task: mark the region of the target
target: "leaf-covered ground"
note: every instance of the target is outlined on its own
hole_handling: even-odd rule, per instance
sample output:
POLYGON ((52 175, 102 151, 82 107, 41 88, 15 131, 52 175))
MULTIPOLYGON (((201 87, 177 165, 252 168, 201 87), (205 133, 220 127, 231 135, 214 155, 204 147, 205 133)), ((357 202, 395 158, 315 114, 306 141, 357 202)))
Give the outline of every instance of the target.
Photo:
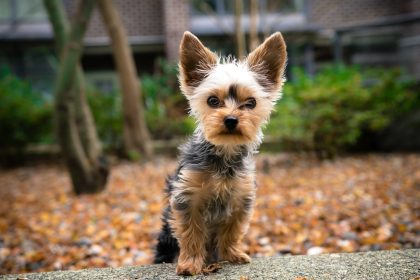
MULTIPOLYGON (((283 254, 315 254, 327 252, 346 252, 420 247, 420 155, 401 155, 394 154, 344 157, 333 161, 320 162, 307 156, 286 155, 258 156, 258 184, 257 205, 249 231, 244 242, 246 250, 253 256, 267 256, 283 254)), ((11 273, 94 267, 146 264, 152 262, 153 248, 160 225, 160 213, 164 202, 162 191, 165 177, 175 169, 176 161, 162 158, 147 164, 120 163, 114 166, 107 190, 99 195, 74 196, 71 192, 69 179, 64 167, 49 165, 19 168, 0 172, 0 274, 11 273)))

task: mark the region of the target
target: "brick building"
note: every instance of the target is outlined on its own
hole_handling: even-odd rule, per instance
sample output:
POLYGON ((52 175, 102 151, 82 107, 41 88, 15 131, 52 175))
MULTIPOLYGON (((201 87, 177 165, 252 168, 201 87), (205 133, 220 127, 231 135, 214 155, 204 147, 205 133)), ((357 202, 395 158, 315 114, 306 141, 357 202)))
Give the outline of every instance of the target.
POLYGON ((317 47, 328 47, 337 48, 329 53, 337 55, 336 59, 341 59, 348 63, 362 64, 362 65, 401 66, 405 68, 420 81, 420 68, 418 67, 420 60, 420 0, 399 1, 387 0, 358 0, 348 1, 326 0, 308 0, 308 23, 322 27, 321 34, 325 34, 326 42, 318 43, 317 47))
MULTIPOLYGON (((289 56, 289 66, 302 65, 310 75, 325 63, 330 63, 335 60, 366 65, 403 66, 420 81, 420 0, 397 1, 393 0, 259 0, 259 13, 258 28, 260 39, 275 31, 282 31, 288 44, 289 56)), ((165 56, 173 62, 177 59, 178 45, 184 30, 190 30, 201 38, 210 47, 224 54, 234 52, 234 9, 232 0, 115 0, 125 25, 139 73, 153 72, 157 58, 165 56)), ((41 0, 0 0, 0 64, 7 64, 19 75, 31 81, 37 88, 49 90, 56 62, 52 55, 53 46, 51 30, 41 0)), ((95 10, 85 38, 85 50, 82 63, 88 78, 97 85, 106 90, 115 87, 117 80, 108 37, 97 10, 95 10)), ((247 34, 249 28, 249 0, 244 0, 243 28, 247 34)), ((73 0, 63 0, 68 14, 72 15, 77 1, 73 0)))

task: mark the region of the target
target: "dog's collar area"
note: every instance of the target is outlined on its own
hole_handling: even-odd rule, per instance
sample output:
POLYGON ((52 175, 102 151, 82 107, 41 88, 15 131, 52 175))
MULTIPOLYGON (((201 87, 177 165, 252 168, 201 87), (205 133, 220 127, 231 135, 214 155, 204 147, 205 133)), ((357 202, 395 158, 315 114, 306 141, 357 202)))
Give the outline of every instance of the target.
POLYGON ((214 145, 205 139, 201 133, 195 133, 187 142, 186 144, 181 147, 180 161, 182 166, 189 169, 213 172, 215 176, 229 177, 233 177, 236 173, 241 171, 245 168, 244 159, 254 153, 250 148, 251 147, 245 145, 219 146, 214 145))

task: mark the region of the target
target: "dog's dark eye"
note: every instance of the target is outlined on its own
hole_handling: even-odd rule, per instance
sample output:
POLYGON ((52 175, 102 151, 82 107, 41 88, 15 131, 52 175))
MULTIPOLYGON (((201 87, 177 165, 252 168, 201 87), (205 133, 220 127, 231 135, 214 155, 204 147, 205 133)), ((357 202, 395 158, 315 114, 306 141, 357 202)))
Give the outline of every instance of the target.
POLYGON ((210 96, 207 101, 207 103, 210 107, 215 108, 219 107, 220 103, 220 100, 215 96, 210 96))
POLYGON ((256 102, 255 98, 249 98, 244 105, 246 108, 250 109, 254 109, 256 106, 256 102))

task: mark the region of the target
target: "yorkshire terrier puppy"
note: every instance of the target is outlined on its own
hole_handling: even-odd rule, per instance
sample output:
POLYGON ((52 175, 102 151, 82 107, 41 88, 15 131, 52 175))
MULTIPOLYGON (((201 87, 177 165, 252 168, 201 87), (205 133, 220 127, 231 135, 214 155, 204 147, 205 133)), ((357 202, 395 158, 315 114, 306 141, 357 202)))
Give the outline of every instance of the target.
POLYGON ((180 149, 180 163, 175 175, 168 178, 166 190, 169 202, 163 214, 163 226, 159 236, 156 250, 155 263, 168 263, 177 261, 176 274, 181 275, 194 275, 200 273, 206 261, 223 260, 235 263, 250 263, 250 257, 240 249, 240 242, 247 230, 251 216, 256 193, 255 166, 252 158, 263 139, 262 128, 268 120, 274 105, 280 96, 286 60, 286 46, 280 33, 274 34, 242 61, 229 58, 221 59, 207 48, 191 33, 185 31, 180 47, 179 78, 182 92, 189 101, 191 115, 197 120, 197 127, 192 137, 180 149))

